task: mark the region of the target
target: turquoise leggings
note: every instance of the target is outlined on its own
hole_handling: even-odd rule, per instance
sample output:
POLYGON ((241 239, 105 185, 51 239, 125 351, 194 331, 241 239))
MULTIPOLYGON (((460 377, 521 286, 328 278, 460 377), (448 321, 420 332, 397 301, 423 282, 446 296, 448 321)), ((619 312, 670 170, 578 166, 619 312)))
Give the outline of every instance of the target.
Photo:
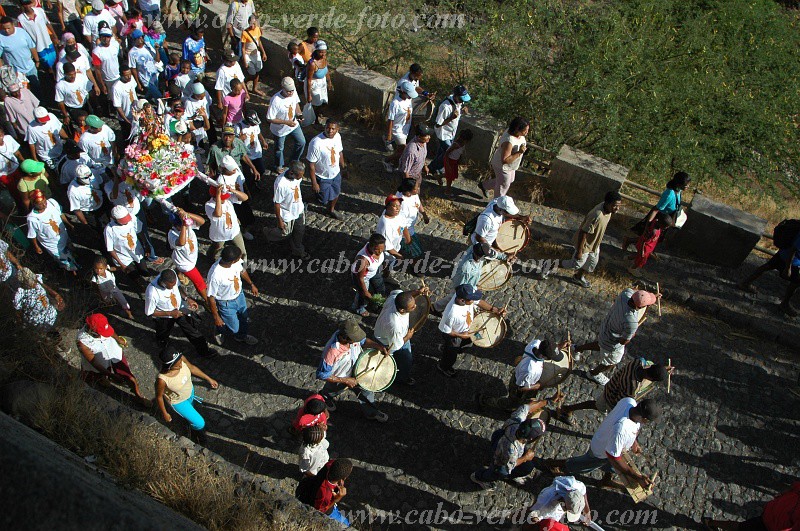
POLYGON ((178 403, 172 403, 171 406, 175 412, 189 422, 191 429, 200 431, 205 428, 205 419, 198 413, 193 404, 194 400, 201 404, 202 400, 197 397, 196 398, 193 387, 191 396, 187 399, 178 403))

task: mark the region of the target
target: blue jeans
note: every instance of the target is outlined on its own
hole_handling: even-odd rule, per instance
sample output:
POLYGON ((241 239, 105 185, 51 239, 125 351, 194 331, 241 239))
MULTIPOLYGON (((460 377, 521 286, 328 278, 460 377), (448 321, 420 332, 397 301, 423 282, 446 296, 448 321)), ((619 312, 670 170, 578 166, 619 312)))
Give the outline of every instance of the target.
MULTIPOLYGON (((492 482, 503 479, 510 479, 527 476, 531 474, 535 467, 535 462, 532 460, 513 468, 512 470, 508 471, 505 466, 501 466, 491 465, 476 472, 476 478, 485 482, 492 482)), ((491 455, 493 457, 498 445, 499 441, 504 436, 504 429, 498 429, 491 435, 491 455)))
POLYGON ((33 93, 37 95, 41 95, 41 86, 38 75, 38 70, 35 68, 25 74, 28 79, 29 83, 29 90, 33 93))
POLYGON ((432 173, 444 169, 444 155, 446 151, 451 147, 452 141, 439 140, 438 146, 436 154, 433 159, 429 166, 429 171, 432 173))
POLYGON ((158 76, 152 76, 150 82, 144 87, 144 91, 146 96, 151 99, 156 100, 162 97, 162 93, 159 87, 158 76))
POLYGON ((598 469, 604 472, 612 472, 613 468, 607 457, 599 458, 593 455, 590 448, 585 454, 567 459, 563 470, 566 475, 584 475, 598 469))
POLYGON ((358 386, 351 389, 343 384, 326 382, 320 392, 321 395, 332 400, 342 393, 348 390, 354 393, 361 407, 362 411, 367 418, 373 418, 379 411, 374 402, 374 393, 363 389, 358 386))
POLYGON ((191 429, 201 431, 205 426, 205 420, 196 410, 193 403, 196 401, 199 403, 203 401, 195 396, 194 388, 190 397, 190 398, 181 402, 171 404, 172 409, 179 415, 189 422, 191 429))
POLYGON ((140 202, 140 211, 137 213, 137 217, 141 224, 142 228, 142 234, 145 246, 148 247, 144 250, 149 251, 149 257, 146 259, 151 262, 155 261, 158 258, 149 234, 146 210, 147 206, 144 202, 140 202))
POLYGON ((275 160, 276 168, 280 168, 285 167, 284 160, 284 146, 287 137, 292 137, 294 140, 294 150, 293 150, 290 162, 295 162, 300 160, 306 144, 306 141, 301 128, 298 125, 290 134, 283 136, 275 136, 275 160))
POLYGON ((393 353, 398 369, 397 377, 397 381, 401 383, 407 382, 411 378, 412 358, 412 349, 410 341, 406 341, 402 347, 393 353))
POLYGON ((248 328, 248 310, 243 290, 236 299, 226 301, 216 300, 216 304, 218 312, 225 326, 217 327, 217 333, 224 334, 229 334, 239 338, 243 338, 247 336, 248 328))
POLYGON ((332 519, 343 524, 347 527, 350 527, 350 522, 338 509, 337 505, 334 505, 331 514, 328 516, 332 519))

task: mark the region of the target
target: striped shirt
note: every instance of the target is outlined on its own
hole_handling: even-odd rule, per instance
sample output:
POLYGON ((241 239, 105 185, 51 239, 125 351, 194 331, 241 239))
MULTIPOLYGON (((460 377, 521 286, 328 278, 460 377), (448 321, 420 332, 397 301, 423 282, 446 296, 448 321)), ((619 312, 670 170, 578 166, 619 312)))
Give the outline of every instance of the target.
POLYGON ((637 368, 643 367, 642 359, 634 359, 620 367, 614 372, 609 381, 604 387, 603 396, 609 407, 614 407, 618 402, 624 398, 634 398, 635 394, 640 382, 637 378, 637 368))
POLYGON ((601 348, 605 351, 611 351, 622 341, 630 340, 636 332, 639 324, 638 322, 640 311, 631 307, 629 303, 634 291, 631 287, 622 291, 615 301, 611 309, 605 318, 601 325, 598 341, 601 348))

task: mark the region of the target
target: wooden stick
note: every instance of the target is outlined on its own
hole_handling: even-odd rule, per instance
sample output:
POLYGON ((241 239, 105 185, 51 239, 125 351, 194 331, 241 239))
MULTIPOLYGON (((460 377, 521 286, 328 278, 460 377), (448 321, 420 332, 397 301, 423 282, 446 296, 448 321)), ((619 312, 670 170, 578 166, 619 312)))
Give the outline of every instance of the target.
POLYGON ((672 368, 671 363, 671 359, 672 358, 668 359, 668 365, 670 368, 668 372, 668 378, 667 391, 668 395, 670 393, 671 381, 671 372, 672 368))
MULTIPOLYGON (((660 318, 662 316, 661 303, 660 296, 657 300, 658 308, 658 314, 660 318)), ((660 293, 660 287, 658 281, 657 283, 657 295, 661 294, 660 293)))

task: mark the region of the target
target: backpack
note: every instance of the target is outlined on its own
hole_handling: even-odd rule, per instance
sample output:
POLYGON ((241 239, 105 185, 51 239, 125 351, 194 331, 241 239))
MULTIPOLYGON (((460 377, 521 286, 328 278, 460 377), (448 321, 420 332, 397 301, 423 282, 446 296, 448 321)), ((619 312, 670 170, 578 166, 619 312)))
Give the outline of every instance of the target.
POLYGON ((295 491, 295 496, 300 502, 313 507, 317 494, 324 480, 326 479, 328 471, 333 460, 331 460, 314 476, 304 476, 299 482, 295 491))
POLYGON ((478 219, 482 213, 477 215, 473 218, 465 223, 462 230, 462 234, 465 236, 469 236, 475 231, 477 224, 478 219))
POLYGON ((773 231, 773 241, 775 246, 779 249, 790 249, 800 233, 800 220, 796 219, 785 219, 776 226, 773 231))
POLYGON ((452 102, 450 103, 455 106, 455 102, 452 100, 451 96, 448 96, 437 104, 433 112, 432 119, 433 117, 433 124, 436 128, 440 126, 436 123, 437 118, 439 114, 440 107, 447 101, 448 101, 452 102))
POLYGON ((18 83, 18 73, 12 66, 8 65, 0 66, 0 86, 3 90, 7 91, 10 86, 14 84, 18 83))

